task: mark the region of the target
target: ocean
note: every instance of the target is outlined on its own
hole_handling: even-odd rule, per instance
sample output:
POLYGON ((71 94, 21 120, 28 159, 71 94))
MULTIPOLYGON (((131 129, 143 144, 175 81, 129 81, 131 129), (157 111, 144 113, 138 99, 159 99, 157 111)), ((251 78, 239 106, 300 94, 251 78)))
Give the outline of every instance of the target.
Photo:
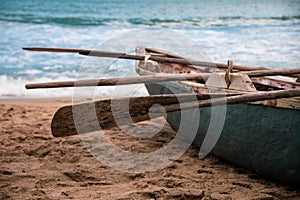
MULTIPOLYGON (((0 97, 59 97, 72 96, 73 89, 25 90, 25 83, 52 81, 71 80, 82 78, 122 77, 126 75, 134 75, 134 61, 115 61, 98 58, 94 60, 77 54, 32 52, 22 50, 22 47, 50 47, 96 49, 102 48, 106 50, 128 52, 134 53, 133 44, 142 45, 137 42, 139 34, 133 34, 142 30, 160 30, 167 33, 173 32, 187 38, 200 47, 210 61, 225 63, 231 58, 235 64, 273 68, 300 68, 300 0, 180 0, 156 0, 152 1, 140 0, 92 0, 88 1, 72 0, 0 0, 0 97), (130 40, 126 38, 120 39, 120 35, 125 37, 127 33, 131 33, 130 40), (111 41, 121 41, 115 44, 111 41)), ((153 48, 161 47, 161 41, 154 38, 149 33, 148 38, 153 48)), ((97 95, 102 96, 108 95, 113 88, 106 87, 98 90, 97 95)), ((174 50, 171 44, 168 50, 178 53, 175 47, 180 41, 174 41, 174 50)), ((140 94, 145 94, 142 88, 140 94)))

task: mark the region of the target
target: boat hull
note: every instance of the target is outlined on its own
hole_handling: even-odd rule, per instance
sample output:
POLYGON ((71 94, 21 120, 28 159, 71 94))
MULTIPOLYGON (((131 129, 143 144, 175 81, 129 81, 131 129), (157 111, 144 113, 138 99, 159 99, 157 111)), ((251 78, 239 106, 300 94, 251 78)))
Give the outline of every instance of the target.
MULTIPOLYGON (((261 105, 249 104, 239 104, 237 105, 228 105, 226 108, 226 117, 224 126, 220 137, 213 149, 212 153, 226 160, 251 170, 269 177, 275 179, 299 186, 300 184, 300 131, 300 110, 287 109, 261 105)), ((187 88, 175 83, 169 82, 158 84, 147 84, 146 87, 151 95, 174 93, 185 93, 190 92, 187 88)), ((200 122, 196 137, 194 140, 194 145, 201 146, 208 129, 211 118, 212 108, 201 108, 200 113, 200 122)), ((167 120, 174 130, 178 130, 180 123, 180 113, 168 114, 167 120)), ((194 113, 192 112, 190 121, 193 120, 194 113)))

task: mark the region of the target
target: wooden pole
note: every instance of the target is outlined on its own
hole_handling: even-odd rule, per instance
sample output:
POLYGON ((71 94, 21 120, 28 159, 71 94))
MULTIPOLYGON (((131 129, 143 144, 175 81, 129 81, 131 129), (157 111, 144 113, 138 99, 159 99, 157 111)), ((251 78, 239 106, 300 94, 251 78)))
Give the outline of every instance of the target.
MULTIPOLYGON (((129 84, 150 83, 154 83, 170 81, 177 81, 194 80, 203 83, 206 81, 210 74, 211 73, 205 73, 201 74, 166 74, 154 75, 144 76, 132 77, 118 78, 96 79, 90 79, 74 81, 49 82, 41 83, 36 83, 28 84, 25 86, 27 89, 48 88, 70 87, 99 86, 103 86, 124 85, 129 84)), ((300 73, 300 68, 296 69, 292 69, 274 70, 262 70, 254 71, 240 72, 250 76, 251 77, 269 76, 278 75, 287 75, 300 73)), ((290 83, 297 85, 300 83, 294 83, 290 83)))
MULTIPOLYGON (((96 50, 75 49, 63 48, 53 48, 31 47, 24 47, 23 50, 33 51, 50 52, 54 52, 77 53, 88 56, 106 57, 117 58, 126 59, 141 60, 145 60, 145 56, 143 55, 135 55, 119 52, 100 51, 96 50)), ((228 69, 228 65, 227 64, 202 61, 180 58, 172 58, 160 56, 152 56, 148 59, 159 62, 165 62, 181 64, 186 65, 194 65, 207 67, 228 69)), ((262 67, 254 67, 238 65, 232 65, 233 69, 243 71, 269 70, 271 70, 270 69, 262 67)), ((299 79, 300 81, 300 76, 296 73, 292 74, 287 74, 285 75, 290 75, 299 79)))
MULTIPOLYGON (((166 112, 177 112, 181 110, 185 110, 189 109, 198 108, 208 107, 215 106, 231 104, 238 104, 242 103, 260 101, 273 99, 286 98, 291 97, 300 96, 300 90, 280 90, 276 91, 262 92, 243 94, 236 96, 229 97, 223 98, 217 98, 212 101, 210 100, 205 100, 196 102, 192 102, 182 103, 181 105, 177 104, 169 105, 164 108, 166 112)), ((156 112, 162 112, 161 110, 157 110, 156 112)))
POLYGON ((95 79, 90 79, 74 81, 49 82, 41 83, 34 83, 25 85, 26 89, 48 88, 71 87, 75 87, 98 86, 105 86, 124 85, 129 84, 150 83, 154 83, 170 81, 177 81, 196 80, 200 82, 205 82, 209 75, 209 74, 204 73, 206 74, 165 74, 155 75, 143 76, 131 77, 117 78, 95 79))
POLYGON ((292 69, 276 69, 260 70, 252 71, 240 72, 238 73, 243 73, 248 75, 250 77, 258 77, 267 76, 286 75, 293 75, 300 74, 300 68, 294 68, 292 69))

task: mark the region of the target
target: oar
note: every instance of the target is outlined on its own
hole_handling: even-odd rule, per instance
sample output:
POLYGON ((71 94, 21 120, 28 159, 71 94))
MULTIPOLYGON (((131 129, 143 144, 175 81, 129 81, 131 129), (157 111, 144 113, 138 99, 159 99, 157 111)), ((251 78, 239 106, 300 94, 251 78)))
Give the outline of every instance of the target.
MULTIPOLYGON (((194 80, 203 83, 207 80, 211 73, 202 73, 200 74, 166 74, 154 75, 134 77, 117 78, 95 79, 90 79, 74 81, 51 82, 27 84, 25 87, 28 89, 47 88, 72 87, 95 86, 103 86, 124 85, 128 84, 149 83, 154 83, 170 81, 175 81, 194 80)), ((274 70, 263 70, 253 71, 241 72, 241 73, 249 75, 250 77, 254 77, 280 75, 284 75, 295 74, 300 73, 300 68, 296 69, 292 69, 274 70)))
MULTIPOLYGON (((126 98, 112 99, 103 100, 92 102, 66 106, 59 108, 52 120, 51 127, 53 136, 60 137, 72 135, 76 135, 78 130, 79 133, 86 133, 128 124, 142 121, 150 119, 148 113, 152 105, 157 104, 162 105, 167 113, 177 112, 181 110, 215 106, 227 104, 236 104, 257 101, 298 96, 300 96, 300 90, 279 90, 281 91, 262 92, 246 94, 242 94, 237 96, 232 96, 224 98, 214 98, 213 104, 206 94, 201 98, 198 96, 199 101, 194 101, 184 102, 180 104, 174 100, 174 97, 155 96, 126 98), (127 108, 123 105, 128 105, 129 100, 129 107, 127 108), (114 112, 112 114, 112 104, 114 112), (132 120, 128 120, 130 115, 132 120)), ((161 116, 164 111, 160 108, 155 107, 151 110, 158 114, 154 116, 161 116)))
MULTIPOLYGON (((96 50, 75 49, 61 48, 52 48, 32 47, 25 47, 22 49, 32 51, 53 52, 78 53, 82 55, 91 56, 104 57, 119 58, 126 59, 141 60, 145 60, 145 56, 143 55, 135 55, 119 52, 100 51, 96 50)), ((202 66, 211 67, 223 68, 227 69, 228 65, 227 64, 217 63, 202 61, 198 61, 189 59, 179 58, 173 58, 160 56, 156 56, 152 55, 149 59, 154 61, 163 62, 175 63, 179 64, 190 65, 190 64, 202 66)), ((252 67, 237 65, 233 65, 233 69, 244 71, 249 71, 266 69, 268 68, 258 67, 252 67)))
POLYGON ((197 94, 189 93, 187 94, 172 94, 156 95, 141 97, 123 98, 109 99, 92 102, 78 104, 66 106, 59 108, 55 114, 52 120, 51 127, 53 136, 59 137, 77 134, 74 122, 73 117, 79 115, 79 126, 81 123, 84 130, 79 132, 85 132, 83 133, 99 130, 98 120, 102 124, 101 127, 105 129, 110 128, 117 126, 114 120, 113 115, 111 111, 111 106, 113 103, 114 112, 115 110, 114 116, 123 116, 123 118, 118 117, 122 122, 124 124, 128 124, 127 120, 131 117, 125 114, 128 113, 126 106, 129 102, 129 109, 132 114, 133 120, 137 122, 149 119, 148 114, 148 108, 155 104, 166 105, 175 104, 179 102, 187 102, 191 101, 208 99, 214 97, 219 97, 239 95, 239 93, 233 94, 217 93, 197 94), (96 119, 93 110, 95 109, 98 119, 96 119), (77 111, 74 114, 73 111, 77 111))

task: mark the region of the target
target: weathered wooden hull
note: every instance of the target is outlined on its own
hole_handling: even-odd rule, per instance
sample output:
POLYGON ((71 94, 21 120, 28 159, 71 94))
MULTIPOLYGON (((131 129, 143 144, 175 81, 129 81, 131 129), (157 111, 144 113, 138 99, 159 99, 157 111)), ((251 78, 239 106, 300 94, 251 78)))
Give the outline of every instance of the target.
MULTIPOLYGON (((296 185, 300 185, 300 127, 300 110, 295 110, 250 104, 239 104, 237 105, 228 105, 226 109, 226 120, 220 137, 212 152, 216 155, 231 162, 272 178, 296 185)), ((196 137, 194 141, 194 145, 201 146, 209 125, 211 117, 211 108, 202 108, 200 112, 200 123, 196 137)), ((170 83, 164 83, 162 84, 147 84, 146 87, 151 95, 170 93, 171 88, 173 92, 180 93, 184 93, 189 92, 178 84, 170 83)), ((180 122, 180 113, 169 114, 167 120, 175 131, 178 129, 180 122)), ((191 114, 191 121, 194 121, 191 114)))
MULTIPOLYGON (((225 123, 218 141, 214 147, 212 153, 224 159, 253 171, 271 178, 295 185, 300 186, 300 118, 299 99, 282 99, 279 101, 263 101, 252 104, 227 105, 225 123)), ((142 75, 154 73, 199 73, 203 72, 201 67, 193 67, 169 63, 147 62, 137 62, 137 72, 142 75)), ((181 82, 166 82, 158 84, 146 84, 148 91, 152 95, 175 93, 202 92, 208 92, 203 86, 195 86, 181 82)), ((212 108, 201 108, 200 113, 200 122, 196 136, 194 140, 194 145, 201 147, 209 126, 212 114, 212 108)), ((293 88, 296 85, 274 81, 263 77, 260 79, 252 79, 263 90, 270 90, 278 88, 285 89, 293 88)), ((179 128, 181 117, 179 112, 167 115, 167 120, 175 131, 179 128)), ((164 56, 166 55, 177 58, 177 55, 169 55, 156 50, 146 48, 137 48, 138 54, 159 53, 164 56)), ((190 110, 190 117, 187 121, 194 121, 197 112, 190 110)), ((215 71, 212 69, 203 67, 204 71, 215 71)), ((188 138, 190 133, 186 133, 188 138)))

